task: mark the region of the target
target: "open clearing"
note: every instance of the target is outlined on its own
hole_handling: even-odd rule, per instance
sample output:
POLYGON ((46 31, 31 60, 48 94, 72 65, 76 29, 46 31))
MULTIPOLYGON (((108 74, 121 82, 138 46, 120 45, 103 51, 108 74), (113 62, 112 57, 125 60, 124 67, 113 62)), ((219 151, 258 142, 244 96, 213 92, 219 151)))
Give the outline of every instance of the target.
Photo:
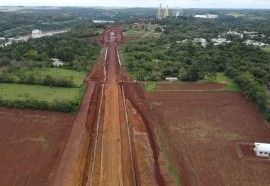
POLYGON ((1 133, 0 138, 0 177, 1 175, 0 185, 31 185, 35 186, 50 185, 53 179, 55 171, 57 167, 72 127, 75 116, 62 113, 38 111, 34 111, 11 109, 0 108, 0 129, 1 133))
POLYGON ((5 100, 13 100, 17 99, 20 100, 35 99, 39 101, 53 102, 55 100, 61 101, 64 100, 76 100, 80 95, 80 88, 74 88, 54 87, 35 85, 18 84, 8 83, 0 83, 0 97, 5 100))
POLYGON ((237 150, 237 143, 254 142, 270 142, 270 130, 265 121, 260 114, 246 98, 239 92, 148 92, 146 98, 150 111, 155 119, 155 123, 167 145, 171 157, 178 170, 185 185, 270 185, 269 171, 270 167, 270 161, 252 161, 241 158, 237 150))

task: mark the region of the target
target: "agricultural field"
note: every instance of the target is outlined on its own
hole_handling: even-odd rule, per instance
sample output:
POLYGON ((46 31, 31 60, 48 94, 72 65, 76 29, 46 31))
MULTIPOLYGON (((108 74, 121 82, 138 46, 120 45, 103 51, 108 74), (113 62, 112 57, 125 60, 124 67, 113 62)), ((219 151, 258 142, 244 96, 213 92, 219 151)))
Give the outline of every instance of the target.
POLYGON ((223 73, 219 72, 215 81, 213 82, 209 82, 208 80, 204 80, 192 83, 190 83, 178 81, 172 83, 170 82, 146 82, 142 83, 143 87, 146 92, 161 91, 240 91, 240 89, 238 85, 230 78, 223 73))
MULTIPOLYGON (((238 143, 270 142, 270 138, 269 134, 270 128, 259 112, 255 108, 245 97, 241 92, 225 91, 156 91, 146 93, 146 99, 150 112, 153 117, 160 137, 164 142, 163 148, 167 149, 171 159, 181 177, 182 180, 185 185, 269 185, 270 183, 268 171, 270 167, 270 161, 250 160, 242 158, 239 154, 237 146, 238 143)), ((194 84, 188 88, 196 89, 198 85, 194 84)), ((175 84, 177 89, 180 84, 175 84)))
POLYGON ((51 185, 54 178, 55 172, 63 152, 70 133, 75 116, 67 114, 55 112, 36 111, 12 109, 0 108, 0 129, 1 133, 0 138, 0 177, 1 175, 0 185, 51 185))

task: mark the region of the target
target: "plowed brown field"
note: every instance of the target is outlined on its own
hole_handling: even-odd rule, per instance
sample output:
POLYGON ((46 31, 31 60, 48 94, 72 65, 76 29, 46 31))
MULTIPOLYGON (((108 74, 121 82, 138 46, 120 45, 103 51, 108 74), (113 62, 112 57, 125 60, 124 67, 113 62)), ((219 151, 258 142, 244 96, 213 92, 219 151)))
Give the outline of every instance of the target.
POLYGON ((181 84, 169 83, 162 83, 157 85, 155 89, 156 90, 211 90, 220 89, 226 87, 226 84, 218 83, 185 83, 181 84))
POLYGON ((54 178, 56 169, 58 165, 71 130, 72 124, 75 116, 62 113, 47 112, 41 111, 34 111, 11 109, 0 108, 0 177, 1 175, 0 184, 2 186, 15 185, 13 186, 21 185, 34 186, 51 185, 52 181, 54 178))
POLYGON ((237 150, 237 142, 270 142, 270 130, 266 122, 260 114, 244 96, 243 94, 235 92, 155 92, 145 94, 152 114, 155 118, 156 124, 161 129, 163 138, 166 140, 169 151, 174 163, 177 167, 186 186, 187 185, 202 185, 207 186, 228 185, 232 186, 247 185, 260 185, 265 186, 270 185, 269 173, 270 167, 270 161, 250 161, 240 157, 237 150))

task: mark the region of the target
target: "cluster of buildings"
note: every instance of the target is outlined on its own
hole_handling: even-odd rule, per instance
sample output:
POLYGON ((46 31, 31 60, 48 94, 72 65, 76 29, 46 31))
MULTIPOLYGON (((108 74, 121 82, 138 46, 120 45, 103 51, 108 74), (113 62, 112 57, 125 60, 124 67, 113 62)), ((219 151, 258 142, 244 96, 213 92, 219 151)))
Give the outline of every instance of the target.
MULTIPOLYGON (((233 36, 237 36, 241 38, 244 38, 245 35, 248 38, 250 38, 259 37, 259 34, 256 32, 246 32, 248 31, 239 32, 230 30, 230 31, 224 33, 220 35, 216 38, 212 38, 211 41, 215 46, 228 44, 232 42, 231 40, 228 40, 226 36, 230 35, 233 36)), ((263 48, 268 46, 268 44, 259 41, 248 39, 242 42, 247 45, 252 45, 254 46, 263 48)), ((191 42, 195 43, 199 43, 204 47, 206 47, 208 43, 206 39, 204 38, 194 38, 191 42)), ((176 41, 176 43, 186 43, 190 40, 186 39, 181 41, 176 41)), ((261 34, 260 34, 260 37, 267 37, 265 35, 261 34)))
POLYGON ((269 46, 267 44, 257 41, 253 40, 249 40, 249 39, 244 42, 246 45, 251 45, 259 47, 264 47, 269 46))
POLYGON ((212 38, 211 40, 215 46, 227 44, 231 43, 233 41, 228 40, 225 38, 220 37, 218 38, 212 38))

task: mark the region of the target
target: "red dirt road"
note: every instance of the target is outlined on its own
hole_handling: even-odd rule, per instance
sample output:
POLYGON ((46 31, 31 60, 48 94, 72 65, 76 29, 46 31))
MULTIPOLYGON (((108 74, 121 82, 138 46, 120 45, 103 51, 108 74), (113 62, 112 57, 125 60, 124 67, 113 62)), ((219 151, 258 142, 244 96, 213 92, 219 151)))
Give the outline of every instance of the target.
MULTIPOLYGON (((88 88, 83 100, 79 113, 76 118, 76 124, 73 128, 66 148, 57 171, 56 178, 54 182, 54 186, 63 185, 102 185, 107 186, 121 185, 125 186, 148 185, 163 185, 158 163, 157 149, 150 133, 148 124, 142 121, 138 123, 136 119, 141 116, 138 114, 133 114, 133 106, 127 106, 127 101, 123 85, 123 78, 128 78, 122 69, 117 49, 117 45, 123 41, 122 27, 113 27, 104 31, 103 41, 104 47, 101 52, 98 62, 93 69, 91 73, 84 81, 88 84, 88 88), (140 135, 132 133, 137 128, 132 125, 144 125, 145 130, 140 131, 140 135), (147 179, 145 176, 147 172, 147 179)), ((133 85, 126 82, 126 87, 133 85)), ((142 92, 141 86, 137 91, 142 92)))
MULTIPOLYGON (((88 155, 89 155, 90 164, 88 163, 86 171, 88 176, 85 177, 86 183, 85 185, 140 185, 160 185, 157 177, 158 167, 157 162, 153 157, 153 153, 157 153, 152 150, 147 130, 141 131, 140 135, 132 133, 136 130, 135 125, 140 117, 138 114, 133 115, 132 106, 131 105, 127 106, 123 85, 118 82, 121 82, 123 77, 127 77, 122 70, 118 52, 117 51, 117 45, 123 40, 122 31, 120 27, 114 27, 104 32, 104 40, 106 49, 105 56, 105 74, 104 85, 100 100, 101 106, 96 125, 96 132, 94 137, 95 143, 90 146, 88 155), (145 176, 147 173, 147 179, 145 176)), ((143 126, 146 124, 141 121, 139 124, 143 126)))
POLYGON ((269 173, 270 165, 270 161, 249 161, 239 156, 237 143, 242 142, 270 142, 270 130, 265 121, 260 114, 252 105, 241 93, 231 92, 155 92, 145 94, 152 114, 156 119, 156 124, 162 131, 163 138, 165 139, 171 156, 180 173, 185 185, 205 185, 209 186, 224 185, 270 185, 269 173))
POLYGON ((117 55, 116 50, 116 42, 110 42, 108 48, 108 56, 106 64, 106 69, 107 75, 105 87, 105 97, 106 97, 104 113, 104 122, 103 126, 102 135, 101 166, 100 179, 98 185, 133 185, 132 165, 131 160, 124 162, 123 159, 124 156, 130 157, 131 156, 128 148, 122 148, 122 141, 127 141, 130 139, 121 137, 121 126, 126 130, 124 123, 125 122, 124 118, 120 117, 120 111, 121 101, 123 98, 120 93, 121 89, 117 82, 118 78, 118 71, 119 67, 117 55), (123 171, 123 162, 129 170, 123 171))
POLYGON ((36 186, 51 185, 58 165, 68 139, 75 116, 61 113, 38 111, 34 111, 0 108, 0 132, 1 130, 0 139, 0 177, 1 175, 0 184, 1 186, 14 185, 27 186, 31 185, 36 186))

